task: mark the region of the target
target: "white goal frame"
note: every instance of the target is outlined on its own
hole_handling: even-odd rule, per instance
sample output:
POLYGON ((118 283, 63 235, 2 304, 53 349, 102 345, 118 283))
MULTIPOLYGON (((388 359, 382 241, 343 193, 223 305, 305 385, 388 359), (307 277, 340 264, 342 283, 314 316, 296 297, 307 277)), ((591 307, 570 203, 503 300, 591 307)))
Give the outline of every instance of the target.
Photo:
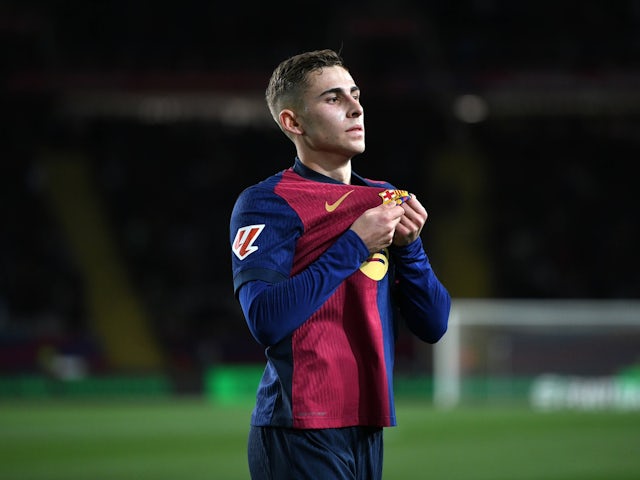
POLYGON ((453 299, 448 330, 442 339, 434 345, 433 357, 434 379, 434 405, 443 408, 453 408, 461 402, 462 379, 461 368, 461 330, 468 326, 509 327, 519 326, 552 327, 631 327, 640 328, 640 300, 551 300, 453 299))

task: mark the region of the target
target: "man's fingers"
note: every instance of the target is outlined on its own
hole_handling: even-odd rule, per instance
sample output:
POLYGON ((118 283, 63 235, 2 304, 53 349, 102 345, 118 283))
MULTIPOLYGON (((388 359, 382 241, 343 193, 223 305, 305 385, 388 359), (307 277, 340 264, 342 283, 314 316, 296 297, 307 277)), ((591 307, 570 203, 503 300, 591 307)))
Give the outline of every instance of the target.
POLYGON ((413 196, 411 200, 402 204, 404 211, 406 217, 412 221, 416 223, 424 224, 428 216, 428 214, 426 210, 418 200, 413 196))
POLYGON ((386 217, 385 221, 390 223, 391 227, 394 228, 402 219, 405 213, 404 209, 397 205, 391 204, 385 204, 381 206, 384 212, 384 217, 386 217))

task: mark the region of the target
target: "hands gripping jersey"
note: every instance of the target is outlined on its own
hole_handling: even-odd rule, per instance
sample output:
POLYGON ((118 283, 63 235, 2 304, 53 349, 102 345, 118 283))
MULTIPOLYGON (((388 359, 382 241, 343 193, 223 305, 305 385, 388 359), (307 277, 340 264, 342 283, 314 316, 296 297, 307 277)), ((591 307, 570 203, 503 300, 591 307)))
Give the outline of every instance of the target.
POLYGON ((359 425, 388 426, 396 424, 392 387, 397 305, 402 312, 410 329, 425 341, 434 342, 445 333, 451 298, 433 273, 419 239, 406 247, 389 249, 370 255, 366 246, 349 227, 367 210, 387 201, 402 203, 409 195, 385 182, 366 180, 354 174, 352 184, 346 185, 312 171, 296 160, 295 166, 243 191, 233 210, 230 227, 234 286, 252 334, 266 349, 267 364, 258 391, 251 424, 305 428, 334 428, 359 425))

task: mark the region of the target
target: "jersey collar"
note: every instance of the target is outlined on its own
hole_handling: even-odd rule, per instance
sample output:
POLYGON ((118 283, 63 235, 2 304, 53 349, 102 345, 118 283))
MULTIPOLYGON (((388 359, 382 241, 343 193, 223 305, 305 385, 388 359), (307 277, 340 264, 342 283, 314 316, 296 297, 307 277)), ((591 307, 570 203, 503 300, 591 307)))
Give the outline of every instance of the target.
MULTIPOLYGON (((296 155, 294 164, 292 168, 294 172, 306 179, 321 182, 338 184, 342 185, 343 183, 313 170, 303 164, 296 155)), ((352 185, 369 185, 364 178, 352 171, 351 182, 352 185)))

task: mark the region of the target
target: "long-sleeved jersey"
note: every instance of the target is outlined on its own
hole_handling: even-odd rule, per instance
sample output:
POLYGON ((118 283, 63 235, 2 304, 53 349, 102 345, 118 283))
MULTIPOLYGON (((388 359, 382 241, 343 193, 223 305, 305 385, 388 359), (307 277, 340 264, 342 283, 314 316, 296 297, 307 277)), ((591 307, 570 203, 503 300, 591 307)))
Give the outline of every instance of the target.
POLYGON ((305 428, 336 428, 350 426, 391 426, 396 424, 393 390, 393 363, 399 311, 412 332, 426 342, 435 343, 446 331, 451 301, 449 294, 433 272, 420 239, 405 247, 392 247, 371 255, 362 240, 349 228, 360 215, 399 193, 390 183, 370 180, 353 174, 351 184, 343 184, 309 169, 296 159, 294 166, 244 190, 238 197, 231 216, 230 229, 234 291, 239 300, 250 330, 256 340, 266 347, 266 367, 258 389, 251 424, 305 428))

